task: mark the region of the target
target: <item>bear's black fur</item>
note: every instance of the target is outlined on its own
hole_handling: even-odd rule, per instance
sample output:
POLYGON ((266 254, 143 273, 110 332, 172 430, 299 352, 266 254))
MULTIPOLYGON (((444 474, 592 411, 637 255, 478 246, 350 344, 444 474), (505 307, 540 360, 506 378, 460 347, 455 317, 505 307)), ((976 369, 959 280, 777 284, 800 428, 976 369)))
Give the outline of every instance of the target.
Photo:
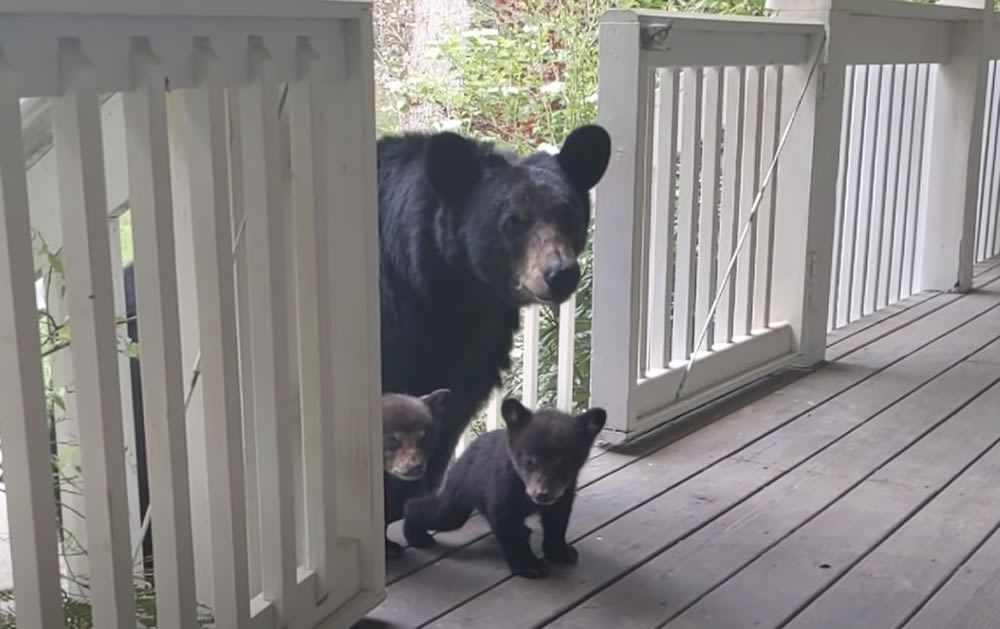
MULTIPOLYGON (((408 498, 425 492, 425 476, 427 456, 432 442, 436 420, 441 418, 446 407, 449 394, 448 389, 440 389, 420 397, 391 393, 382 395, 384 491, 385 526, 402 518, 405 502, 408 498)), ((386 538, 385 543, 386 558, 398 557, 403 548, 386 538)))
POLYGON ((410 500, 405 509, 404 533, 409 543, 416 547, 428 547, 435 542, 428 532, 455 530, 464 525, 475 509, 485 514, 513 573, 530 578, 542 577, 548 573, 546 564, 534 555, 529 543, 530 530, 523 521, 534 513, 540 513, 543 529, 543 552, 550 563, 573 564, 577 559, 577 551, 566 542, 565 536, 574 500, 578 473, 586 461, 596 436, 604 426, 607 412, 598 407, 575 416, 553 410, 530 411, 516 400, 508 399, 502 404, 502 414, 508 429, 491 431, 478 437, 452 467, 439 494, 410 500))
POLYGON ((418 395, 443 387, 452 391, 445 420, 439 425, 426 477, 431 488, 439 486, 459 439, 475 412, 500 383, 500 373, 510 366, 509 356, 522 305, 534 303, 557 304, 571 296, 579 281, 578 257, 585 245, 591 211, 588 192, 602 178, 610 157, 610 136, 600 127, 587 125, 572 131, 557 155, 540 152, 521 158, 449 132, 385 137, 377 143, 381 262, 382 390, 418 395))

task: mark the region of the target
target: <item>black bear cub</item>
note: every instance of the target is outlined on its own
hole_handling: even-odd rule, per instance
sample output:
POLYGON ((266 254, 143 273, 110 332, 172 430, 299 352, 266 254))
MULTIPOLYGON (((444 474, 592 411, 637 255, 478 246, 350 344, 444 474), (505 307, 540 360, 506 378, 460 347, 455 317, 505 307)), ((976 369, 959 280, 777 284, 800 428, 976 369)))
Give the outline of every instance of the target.
MULTIPOLYGON (((385 519, 386 525, 402 518, 404 505, 408 497, 425 493, 424 481, 427 465, 427 458, 434 438, 436 424, 444 413, 450 392, 446 389, 439 389, 421 397, 392 393, 382 395, 383 432, 384 498, 385 519)), ((387 559, 397 557, 402 550, 400 546, 386 538, 385 549, 387 559)))
POLYGON ((513 573, 528 578, 540 578, 548 573, 547 565, 534 554, 529 543, 530 531, 524 520, 534 513, 540 513, 543 530, 543 550, 547 561, 557 564, 571 564, 577 561, 577 551, 566 542, 565 536, 575 495, 577 477, 606 418, 605 409, 594 408, 575 416, 555 410, 530 411, 514 398, 503 401, 501 412, 508 429, 491 431, 478 437, 448 472, 443 488, 437 495, 414 499, 406 505, 404 531, 409 544, 422 549, 435 543, 428 531, 449 531, 463 527, 475 509, 485 515, 513 573))

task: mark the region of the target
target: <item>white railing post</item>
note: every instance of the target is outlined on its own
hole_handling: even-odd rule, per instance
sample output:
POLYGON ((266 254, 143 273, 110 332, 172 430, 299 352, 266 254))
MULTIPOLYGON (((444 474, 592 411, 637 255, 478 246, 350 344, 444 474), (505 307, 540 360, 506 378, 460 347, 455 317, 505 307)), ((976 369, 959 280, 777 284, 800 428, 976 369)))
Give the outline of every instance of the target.
POLYGON ((642 310, 643 268, 642 232, 647 205, 646 181, 649 159, 646 115, 648 111, 649 74, 641 59, 639 22, 634 14, 624 11, 613 11, 605 15, 600 25, 598 120, 612 138, 612 153, 608 168, 596 191, 591 380, 591 403, 606 408, 609 418, 607 429, 625 433, 631 422, 630 398, 637 381, 642 310))
POLYGON ((811 79, 812 55, 807 63, 785 68, 781 110, 782 125, 786 125, 804 87, 806 92, 778 163, 773 267, 781 270, 774 279, 771 319, 789 321, 795 333, 800 365, 805 366, 817 364, 825 358, 825 351, 835 224, 839 148, 841 133, 845 66, 837 38, 842 31, 845 18, 827 3, 826 8, 812 0, 770 0, 767 5, 782 15, 798 19, 822 19, 826 24, 826 38, 822 58, 811 79))
POLYGON ((928 192, 921 231, 923 237, 918 250, 918 278, 920 290, 971 290, 974 255, 976 210, 985 102, 987 57, 985 47, 992 30, 993 0, 942 0, 941 4, 985 9, 980 20, 953 24, 950 42, 950 61, 939 66, 932 97, 930 136, 928 192))

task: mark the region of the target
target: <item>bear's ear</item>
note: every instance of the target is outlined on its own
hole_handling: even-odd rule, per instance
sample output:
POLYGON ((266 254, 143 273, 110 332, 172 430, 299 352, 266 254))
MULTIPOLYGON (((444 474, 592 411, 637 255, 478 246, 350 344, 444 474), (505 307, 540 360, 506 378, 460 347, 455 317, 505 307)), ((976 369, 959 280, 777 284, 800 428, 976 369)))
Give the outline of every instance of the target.
POLYGON ((420 398, 423 403, 427 406, 431 414, 435 418, 440 418, 445 412, 450 395, 450 390, 445 388, 435 390, 430 393, 425 395, 420 398))
POLYGON ((479 182, 482 169, 475 145, 469 140, 457 134, 449 132, 441 132, 430 137, 425 156, 425 173, 434 192, 445 202, 456 202, 470 192, 479 182))
POLYGON ((524 425, 532 418, 532 412, 521 404, 521 402, 512 398, 508 398, 503 401, 501 407, 501 414, 508 428, 516 428, 524 425))
POLYGON ((569 134, 558 155, 559 164, 573 185, 582 191, 588 191, 598 183, 605 173, 611 154, 611 139, 605 129, 596 125, 586 125, 577 128, 569 134))
POLYGON ((592 438, 596 436, 603 428, 605 424, 607 415, 605 409, 598 407, 594 407, 577 416, 577 420, 583 424, 588 435, 592 438))

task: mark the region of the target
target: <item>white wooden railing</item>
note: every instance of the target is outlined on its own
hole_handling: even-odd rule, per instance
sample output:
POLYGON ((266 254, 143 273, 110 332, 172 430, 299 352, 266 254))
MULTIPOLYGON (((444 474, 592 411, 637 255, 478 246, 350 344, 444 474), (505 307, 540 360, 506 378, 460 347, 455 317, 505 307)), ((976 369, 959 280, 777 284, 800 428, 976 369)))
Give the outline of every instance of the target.
POLYGON ((371 9, 366 2, 222 0, 199 2, 0 0, 0 397, 8 405, 0 420, 18 627, 64 627, 63 592, 89 602, 95 627, 138 627, 133 549, 141 544, 144 516, 151 515, 156 627, 193 627, 206 608, 218 628, 348 626, 381 600, 384 591, 379 405, 379 363, 371 9), (76 459, 82 471, 82 497, 55 499, 34 283, 43 267, 32 251, 32 228, 61 253, 66 285, 44 307, 71 326, 69 345, 50 365, 54 385, 71 385, 56 445, 59 459, 76 459), (124 312, 118 218, 126 208, 132 216, 150 508, 141 511, 128 459, 134 447, 127 359, 118 353, 115 319, 124 312), (59 561, 70 533, 85 553, 59 561), (35 133, 49 125, 51 147, 35 133), (191 387, 192 365, 200 376, 191 387))
POLYGON ((611 11, 601 21, 599 119, 610 131, 615 149, 609 171, 597 189, 590 402, 609 408, 609 440, 631 439, 782 367, 815 365, 823 360, 827 332, 922 290, 969 290, 973 261, 996 255, 1000 167, 996 149, 1000 94, 996 77, 1000 38, 992 7, 970 0, 926 6, 893 0, 770 0, 774 17, 762 19, 682 15, 651 11, 611 11), (788 137, 769 187, 760 188, 784 132, 788 137), (737 248, 742 229, 747 228, 744 246, 737 248))

